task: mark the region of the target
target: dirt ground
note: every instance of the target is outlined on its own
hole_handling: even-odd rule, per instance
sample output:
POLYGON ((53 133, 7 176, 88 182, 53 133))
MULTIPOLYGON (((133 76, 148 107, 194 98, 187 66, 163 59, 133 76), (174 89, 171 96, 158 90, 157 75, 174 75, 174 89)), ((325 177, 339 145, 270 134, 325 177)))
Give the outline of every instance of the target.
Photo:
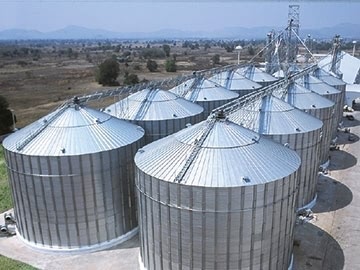
MULTIPOLYGON (((6 97, 17 118, 17 127, 23 127, 29 124, 52 111, 66 100, 75 96, 79 96, 111 88, 102 86, 95 81, 95 75, 98 65, 107 58, 115 56, 121 58, 124 53, 132 53, 128 62, 119 61, 120 69, 118 80, 121 85, 126 71, 137 75, 140 81, 145 80, 160 80, 190 73, 195 70, 201 70, 215 67, 211 59, 216 54, 221 55, 219 66, 236 63, 237 59, 237 51, 229 52, 218 46, 213 46, 205 51, 203 47, 196 49, 183 48, 181 44, 171 45, 170 57, 176 57, 177 73, 165 72, 165 64, 166 58, 155 59, 159 66, 157 72, 149 72, 146 66, 147 59, 140 57, 142 47, 147 45, 138 43, 132 44, 124 44, 120 51, 115 53, 113 49, 96 49, 95 44, 59 44, 55 42, 48 44, 30 44, 6 46, 0 43, 0 94, 6 97), (21 50, 29 49, 41 51, 34 57, 29 53, 22 55, 21 50), (68 56, 65 49, 71 49, 74 53, 68 56), (76 54, 76 60, 72 55, 76 54), (6 54, 11 53, 11 57, 6 54)), ((104 103, 91 104, 98 108, 109 105, 113 100, 102 102, 104 103)), ((242 61, 248 60, 250 56, 243 52, 242 61)), ((162 44, 152 44, 152 48, 161 48, 162 44)), ((114 44, 111 48, 117 47, 114 44)))

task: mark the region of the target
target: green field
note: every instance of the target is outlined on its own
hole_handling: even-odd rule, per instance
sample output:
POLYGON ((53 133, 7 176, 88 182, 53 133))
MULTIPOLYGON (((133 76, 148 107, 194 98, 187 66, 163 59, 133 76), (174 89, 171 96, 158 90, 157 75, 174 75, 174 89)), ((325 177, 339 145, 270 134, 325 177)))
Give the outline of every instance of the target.
POLYGON ((0 145, 0 213, 1 213, 11 208, 12 208, 12 202, 10 188, 9 186, 7 172, 4 157, 3 145, 0 145))
POLYGON ((10 259, 6 257, 0 255, 0 269, 9 270, 35 270, 36 268, 18 261, 10 259))

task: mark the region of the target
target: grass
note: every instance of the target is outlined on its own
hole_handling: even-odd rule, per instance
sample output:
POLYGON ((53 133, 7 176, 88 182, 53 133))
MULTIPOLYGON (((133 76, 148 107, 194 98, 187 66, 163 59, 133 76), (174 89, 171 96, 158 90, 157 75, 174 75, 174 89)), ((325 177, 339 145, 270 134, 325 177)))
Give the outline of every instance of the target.
MULTIPOLYGON (((11 193, 9 185, 7 171, 4 156, 4 152, 3 147, 4 146, 0 145, 0 213, 1 213, 13 207, 12 204, 11 193)), ((1 263, 0 266, 1 268, 1 263)))
POLYGON ((0 269, 12 270, 35 270, 37 269, 33 267, 24 263, 5 257, 1 255, 0 256, 0 269))

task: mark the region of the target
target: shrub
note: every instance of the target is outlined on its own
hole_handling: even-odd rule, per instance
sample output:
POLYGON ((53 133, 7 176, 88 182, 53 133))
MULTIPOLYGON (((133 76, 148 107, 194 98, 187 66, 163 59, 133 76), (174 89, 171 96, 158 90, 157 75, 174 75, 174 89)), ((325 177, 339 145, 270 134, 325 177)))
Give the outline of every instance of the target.
POLYGON ((219 64, 220 64, 220 55, 219 54, 215 54, 211 59, 214 65, 219 64))
POLYGON ((97 74, 96 75, 96 81, 103 85, 118 85, 118 83, 116 80, 119 74, 119 66, 118 62, 114 59, 113 58, 109 58, 99 65, 97 74))
POLYGON ((124 84, 129 85, 133 85, 139 83, 139 79, 137 75, 135 74, 129 74, 127 71, 125 74, 124 84))
POLYGON ((148 59, 147 63, 147 67, 150 72, 154 72, 157 71, 158 65, 156 61, 148 59))
POLYGON ((175 72, 177 71, 177 67, 174 59, 169 59, 166 61, 165 68, 167 72, 175 72))

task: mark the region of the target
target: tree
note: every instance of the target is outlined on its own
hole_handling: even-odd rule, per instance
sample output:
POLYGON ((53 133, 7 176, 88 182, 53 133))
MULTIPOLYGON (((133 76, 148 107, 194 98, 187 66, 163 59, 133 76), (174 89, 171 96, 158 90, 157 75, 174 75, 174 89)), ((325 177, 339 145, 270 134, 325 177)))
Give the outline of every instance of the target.
POLYGON ((13 116, 12 111, 8 109, 9 104, 5 97, 4 97, 0 95, 0 135, 5 134, 11 132, 11 131, 13 127, 13 120, 16 122, 16 118, 13 119, 13 116))
POLYGON ((135 74, 129 74, 127 71, 125 74, 124 84, 129 85, 131 85, 139 83, 139 79, 137 75, 135 74))
POLYGON ((220 55, 219 54, 215 54, 211 59, 214 65, 219 64, 220 64, 220 55))
POLYGON ((165 53, 166 57, 169 57, 170 55, 170 46, 166 44, 165 43, 162 47, 165 53))
POLYGON ((110 58, 109 58, 99 65, 98 70, 96 77, 97 82, 103 85, 118 85, 118 83, 116 80, 119 74, 120 68, 119 70, 119 65, 116 59, 110 58))
POLYGON ((226 45, 225 48, 226 51, 230 53, 231 51, 232 53, 234 49, 234 45, 226 45))
POLYGON ((149 59, 147 61, 147 67, 150 72, 154 72, 157 71, 158 65, 156 61, 149 59))
POLYGON ((159 48, 146 48, 141 51, 141 56, 146 59, 155 58, 164 58, 166 56, 164 50, 163 50, 159 48))
POLYGON ((165 64, 165 68, 167 72, 176 72, 177 68, 176 64, 174 59, 168 59, 165 64))
POLYGON ((255 51, 252 45, 251 44, 248 48, 248 54, 250 55, 254 55, 255 53, 255 51))

